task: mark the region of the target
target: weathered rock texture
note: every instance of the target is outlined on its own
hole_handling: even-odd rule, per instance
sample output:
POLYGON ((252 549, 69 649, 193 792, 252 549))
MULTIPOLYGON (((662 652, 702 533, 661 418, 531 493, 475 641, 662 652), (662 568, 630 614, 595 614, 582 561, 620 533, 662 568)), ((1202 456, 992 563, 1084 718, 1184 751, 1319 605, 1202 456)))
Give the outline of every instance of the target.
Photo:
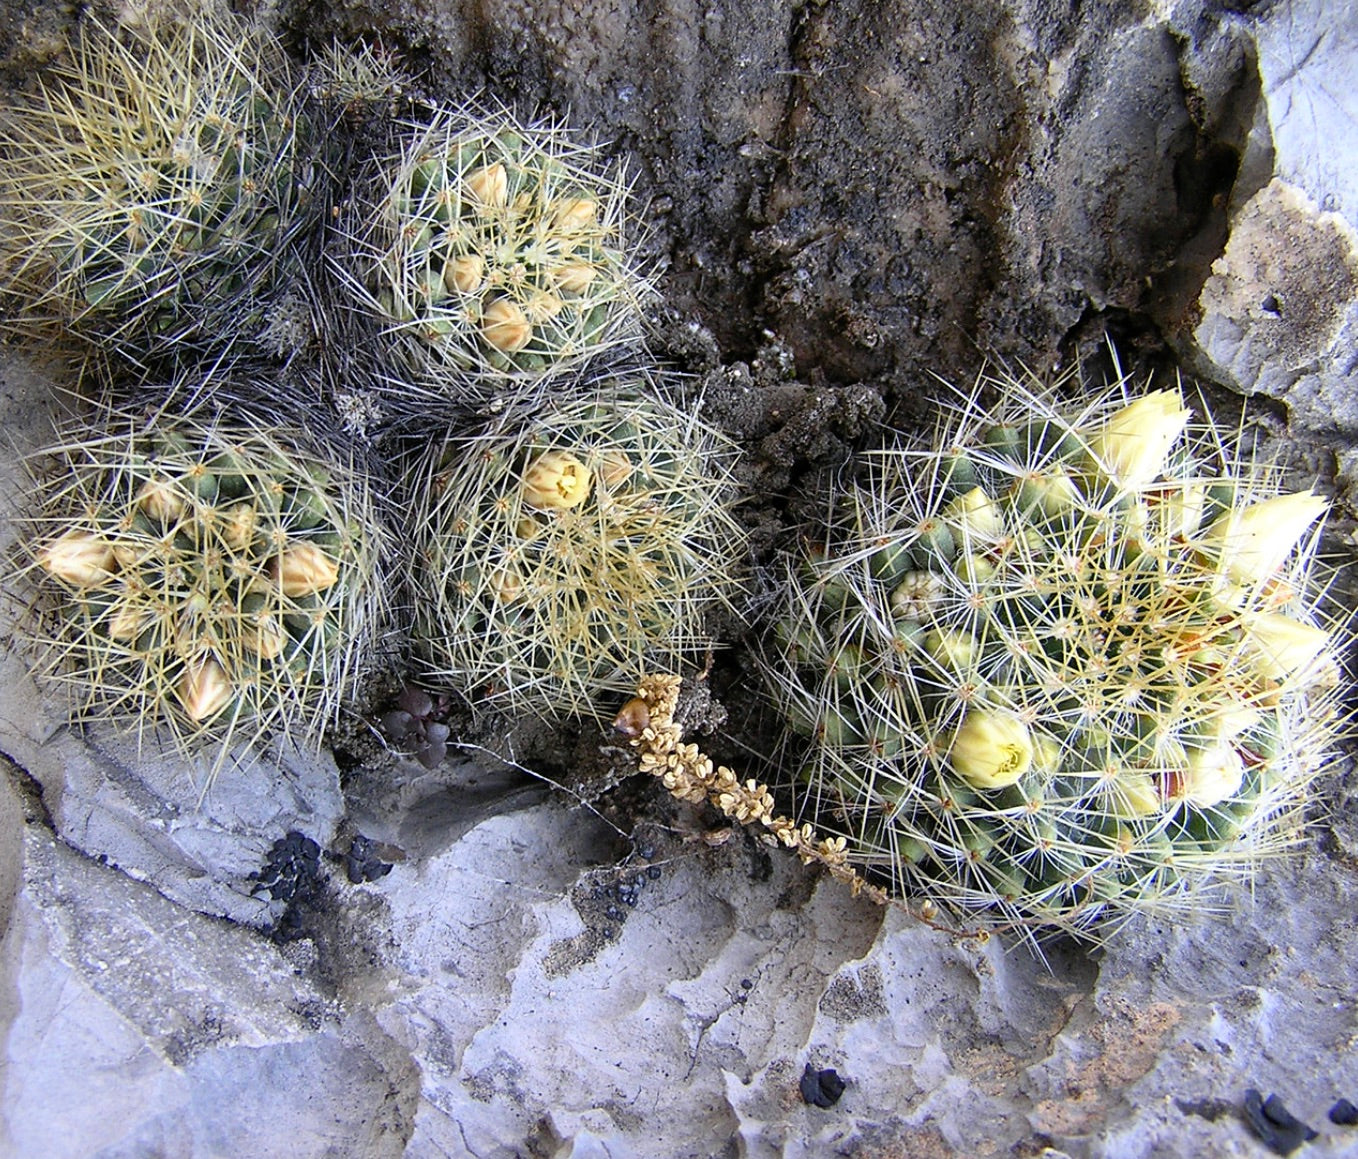
MULTIPOLYGON (((17 1156, 613 1156, 1156 1156, 1264 1154, 1240 1114, 1246 1088, 1275 1093, 1322 1134, 1305 1155, 1355 1154, 1358 1135, 1324 1118, 1337 1097, 1357 1099, 1358 821, 1347 763, 1332 769, 1298 858, 1266 868, 1255 892, 1224 897, 1224 913, 1173 926, 1134 920, 1096 953, 1077 946, 956 943, 894 911, 882 912, 739 835, 713 845, 709 817, 675 806, 652 786, 622 785, 587 805, 469 753, 431 773, 410 762, 341 772, 328 754, 241 763, 204 794, 201 773, 100 730, 76 736, 12 654, 0 673, 1 1026, 5 1042, 0 1153, 17 1156), (315 839, 322 851, 291 896, 261 888, 260 870, 290 831, 315 839), (798 1088, 806 1064, 838 1070, 849 1086, 833 1108, 806 1105, 798 1088), (356 835, 394 868, 376 881, 349 881, 356 835)), ((926 413, 937 388, 927 372, 969 381, 987 353, 1047 369, 1080 357, 1096 368, 1108 333, 1127 367, 1188 366, 1214 397, 1261 396, 1245 412, 1324 485, 1347 485, 1358 427, 1358 204, 1354 85, 1358 13, 1324 0, 773 2, 334 2, 269 10, 299 52, 334 35, 378 38, 423 67, 430 92, 486 91, 523 108, 567 111, 632 165, 670 307, 669 352, 705 379, 710 414, 747 447, 748 520, 762 554, 786 532, 807 479, 869 442, 884 413, 905 424, 926 413)), ((46 4, 9 4, 4 77, 19 86, 55 51, 64 17, 46 4)), ((11 358, 0 386, 7 433, 21 449, 42 442, 52 406, 52 383, 11 358)), ((712 675, 713 691, 735 709, 714 747, 763 746, 737 640, 712 675)), ((543 766, 564 774, 611 742, 588 735, 535 742, 543 766)), ((6 501, 22 501, 21 475, 5 468, 6 501)))

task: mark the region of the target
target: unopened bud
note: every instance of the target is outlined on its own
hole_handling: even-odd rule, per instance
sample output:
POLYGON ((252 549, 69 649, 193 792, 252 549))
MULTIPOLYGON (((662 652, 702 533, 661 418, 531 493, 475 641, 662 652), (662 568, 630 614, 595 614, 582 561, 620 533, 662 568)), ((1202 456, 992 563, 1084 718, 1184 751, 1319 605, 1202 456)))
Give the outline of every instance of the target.
POLYGON ((479 168, 466 175, 464 182, 465 186, 472 199, 484 206, 505 206, 508 201, 508 176, 504 164, 497 162, 489 166, 479 168))
POLYGON ((267 661, 275 659, 283 652, 287 642, 286 633, 275 617, 267 613, 257 613, 247 619, 241 637, 244 646, 267 661))
POLYGON ((188 664, 178 685, 178 696, 186 714, 195 722, 205 720, 216 714, 230 702, 234 694, 232 686, 220 664, 212 658, 188 664))
POLYGON ((135 502, 150 517, 167 524, 179 519, 184 510, 185 503, 172 482, 164 479, 153 479, 145 481, 137 493, 135 502))
POLYGON ((1111 481, 1128 491, 1140 490, 1163 473, 1170 450, 1183 432, 1191 416, 1178 390, 1160 390, 1144 395, 1116 412, 1090 439, 1089 447, 1099 466, 1111 481))
POLYGON ((1185 802, 1199 808, 1210 808, 1219 804, 1238 792, 1243 782, 1245 769, 1242 757, 1232 744, 1224 741, 1204 748, 1189 748, 1183 777, 1179 789, 1178 797, 1185 802))
POLYGON ((1309 529, 1328 509, 1328 500, 1309 491, 1278 496, 1255 503, 1222 516, 1207 529, 1199 542, 1205 549, 1216 554, 1221 568, 1230 578, 1242 584, 1252 584, 1271 578, 1309 529))
POLYGON ((595 267, 589 263, 573 262, 554 268, 550 274, 551 279, 557 287, 569 293, 580 294, 586 290, 595 277, 595 267))
POLYGON ((219 525, 221 538, 228 548, 238 553, 246 551, 252 543, 258 523, 258 514, 254 506, 246 502, 239 502, 232 505, 222 512, 219 525))
POLYGON ((512 354, 522 350, 531 341, 533 333, 532 326, 524 312, 517 304, 508 299, 497 299, 485 308, 482 314, 481 326, 482 334, 488 343, 503 353, 512 354))
POLYGON ((38 562, 56 577, 76 587, 98 586, 109 579, 117 566, 113 547, 96 534, 82 531, 69 532, 45 545, 38 555, 38 562))
POLYGON ((284 595, 293 598, 319 593, 333 586, 339 577, 339 565, 315 545, 308 542, 294 542, 285 547, 273 562, 272 573, 284 595))
POLYGON ((1278 613, 1260 613, 1243 619, 1245 646, 1255 667, 1264 677, 1283 680, 1311 665, 1330 643, 1330 635, 1325 630, 1278 613))
POLYGON ((597 218, 597 202, 589 198, 565 199, 554 206, 553 219, 556 228, 563 231, 570 231, 586 229, 594 224, 597 218))
POLYGON ((964 541, 977 537, 994 540, 1003 536, 1005 527, 1003 515, 999 507, 983 488, 975 487, 950 501, 941 513, 941 518, 951 527, 958 531, 964 541))
POLYGON ((446 264, 443 273, 443 281, 449 292, 473 293, 482 287, 485 276, 485 260, 476 254, 465 254, 454 258, 446 264))

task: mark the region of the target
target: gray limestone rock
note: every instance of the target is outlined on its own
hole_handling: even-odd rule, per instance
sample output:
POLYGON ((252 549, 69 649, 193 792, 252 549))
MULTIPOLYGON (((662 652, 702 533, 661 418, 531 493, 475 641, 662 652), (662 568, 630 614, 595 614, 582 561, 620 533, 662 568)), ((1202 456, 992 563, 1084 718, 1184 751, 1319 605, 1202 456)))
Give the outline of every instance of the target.
MULTIPOLYGON (((1241 1112, 1246 1088, 1277 1094, 1320 1134, 1305 1156, 1353 1155, 1358 1136, 1324 1117, 1339 1096, 1357 1100, 1358 813, 1350 764, 1335 761, 1301 848, 1190 921, 1130 920, 1100 947, 951 938, 895 909, 883 910, 646 783, 562 793, 486 752, 514 742, 460 750, 434 771, 399 758, 352 768, 327 754, 243 755, 206 789, 203 771, 105 727, 71 731, 59 696, 35 684, 17 647, 0 658, 0 1036, 0 1156, 348 1157, 1041 1156, 1105 1159, 1264 1154, 1241 1112), (292 832, 317 843, 297 891, 269 889, 265 865, 292 832), (799 1088, 806 1066, 835 1070, 847 1085, 832 1107, 808 1105, 799 1088), (388 871, 369 880, 352 869, 358 837, 388 871)), ((450 2, 264 6, 297 46, 360 33, 406 49, 432 91, 487 91, 524 109, 566 109, 632 165, 666 299, 681 317, 665 338, 671 353, 705 376, 711 412, 749 452, 747 518, 766 556, 805 511, 815 472, 840 469, 887 413, 899 423, 928 419, 939 395, 926 371, 967 382, 988 353, 1045 367, 1088 353, 1107 330, 1138 371, 1176 357, 1214 387, 1274 400, 1278 427, 1347 474, 1354 455, 1358 336, 1353 73, 1358 17, 1324 0, 820 4, 450 2)), ((4 353, 0 391, 6 435, 20 451, 43 443, 62 381, 4 353)), ((714 671, 729 718, 708 741, 750 761, 769 744, 735 643, 714 671)), ((67 16, 14 0, 0 25, 18 31, 3 76, 25 85, 67 16)), ((551 771, 620 761, 614 738, 566 730, 534 741, 522 764, 551 771)), ((26 484, 12 457, 0 459, 5 511, 20 512, 26 484)))

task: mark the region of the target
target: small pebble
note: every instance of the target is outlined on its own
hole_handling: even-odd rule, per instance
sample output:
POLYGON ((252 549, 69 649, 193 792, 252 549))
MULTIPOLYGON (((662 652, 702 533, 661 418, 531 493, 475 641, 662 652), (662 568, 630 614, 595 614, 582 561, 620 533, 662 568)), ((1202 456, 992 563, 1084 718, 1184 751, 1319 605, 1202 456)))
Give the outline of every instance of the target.
POLYGON ((1265 1101, 1257 1089, 1251 1088, 1245 1092, 1244 1107, 1246 1120, 1261 1140, 1278 1155, 1289 1155, 1303 1144, 1317 1137, 1317 1132, 1291 1114, 1277 1095, 1272 1093, 1265 1101))
POLYGON ((846 1083, 834 1069, 817 1070, 809 1062, 805 1068, 799 1084, 801 1096, 806 1103, 825 1109, 835 1106, 845 1089, 846 1083))
POLYGON ((1358 1125, 1358 1106, 1356 1106, 1346 1098, 1340 1098, 1329 1111, 1328 1116, 1332 1123, 1342 1126, 1351 1126, 1358 1125))

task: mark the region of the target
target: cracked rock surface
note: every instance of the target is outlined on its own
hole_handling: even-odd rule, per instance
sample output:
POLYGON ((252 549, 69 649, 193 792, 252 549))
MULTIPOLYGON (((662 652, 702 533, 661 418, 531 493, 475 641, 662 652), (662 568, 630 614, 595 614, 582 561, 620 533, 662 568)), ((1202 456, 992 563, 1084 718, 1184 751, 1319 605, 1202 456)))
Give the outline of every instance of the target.
MULTIPOLYGON (((521 761, 580 787, 569 794, 466 748, 431 770, 405 759, 352 767, 326 752, 238 762, 205 791, 202 771, 102 726, 72 731, 59 696, 34 684, 19 647, 0 656, 0 1157, 338 1157, 1064 1156, 1093 1159, 1270 1154, 1243 1116, 1246 1089, 1276 1095, 1320 1136, 1296 1154, 1326 1159, 1358 1153, 1358 1130, 1326 1120, 1339 1097, 1358 1102, 1358 805, 1346 756, 1322 776, 1312 824, 1296 852, 1192 920, 1133 919, 1101 946, 953 941, 896 910, 882 910, 636 779, 593 791, 575 767, 614 760, 609 739, 583 729, 534 738, 521 761), (831 1106, 811 1105, 801 1091, 807 1067, 845 1080, 831 1106)), ((930 422, 940 388, 927 372, 968 383, 988 354, 1041 367, 1101 360, 1106 335, 1137 374, 1179 365, 1337 501, 1333 552, 1352 552, 1350 486, 1358 431, 1357 14, 1326 0, 1016 0, 734 3, 349 1, 267 6, 293 47, 363 34, 405 51, 435 92, 487 91, 524 109, 567 110, 631 165, 672 321, 666 349, 705 386, 708 415, 744 447, 745 520, 764 559, 802 516, 812 480, 872 443, 878 424, 930 422)), ((706 745, 733 763, 768 747, 737 633, 711 674, 706 745)), ((57 408, 61 377, 0 351, 0 403, 6 435, 20 452, 43 444, 57 408)), ((9 0, 0 79, 21 88, 58 49, 65 16, 52 6, 9 0)), ((10 455, 0 465, 4 511, 22 511, 24 478, 10 455)))

